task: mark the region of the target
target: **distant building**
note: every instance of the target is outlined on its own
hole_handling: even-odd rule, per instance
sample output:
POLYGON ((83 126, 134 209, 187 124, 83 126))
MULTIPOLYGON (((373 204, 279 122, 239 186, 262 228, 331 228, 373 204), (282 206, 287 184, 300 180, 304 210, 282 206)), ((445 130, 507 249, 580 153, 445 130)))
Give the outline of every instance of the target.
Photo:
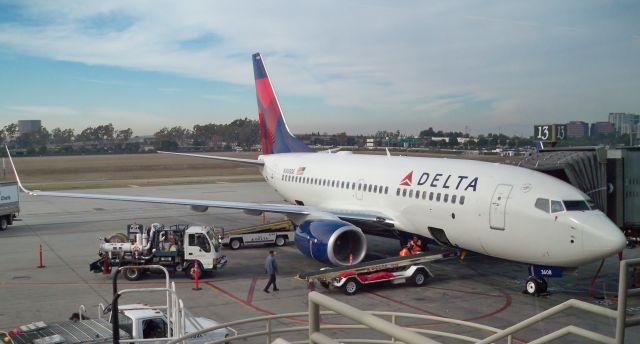
POLYGON ((610 122, 596 122, 591 124, 591 129, 590 136, 607 135, 611 135, 615 133, 616 132, 614 124, 610 122))
POLYGON ((589 135, 589 124, 583 121, 570 121, 570 122, 566 124, 567 130, 567 137, 570 138, 577 138, 584 137, 589 135))
POLYGON ((376 147, 375 141, 374 138, 367 138, 366 141, 365 147, 369 149, 372 149, 376 147))
POLYGON ((41 127, 41 120, 19 120, 18 123, 18 130, 20 135, 22 134, 26 134, 40 131, 41 127))
POLYGON ((609 113, 609 122, 613 124, 615 128, 617 134, 621 135, 638 132, 638 126, 640 122, 640 116, 636 114, 628 113, 609 113))

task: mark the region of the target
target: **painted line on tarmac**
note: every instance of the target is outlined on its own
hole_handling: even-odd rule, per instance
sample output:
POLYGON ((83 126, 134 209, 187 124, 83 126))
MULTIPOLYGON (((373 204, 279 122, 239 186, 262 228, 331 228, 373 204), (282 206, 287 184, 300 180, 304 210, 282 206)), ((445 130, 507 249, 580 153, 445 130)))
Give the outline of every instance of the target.
MULTIPOLYGON (((477 294, 494 297, 496 296, 505 298, 505 303, 499 308, 491 312, 483 314, 470 318, 462 319, 462 321, 474 322, 478 320, 493 316, 502 312, 511 306, 513 301, 511 295, 501 289, 496 290, 503 295, 484 294, 473 292, 467 292, 459 290, 455 290, 451 289, 451 291, 461 292, 462 293, 477 294)), ((389 301, 430 315, 449 318, 449 317, 409 304, 391 298, 369 290, 368 293, 389 301)), ((443 322, 435 322, 428 324, 407 324, 401 326, 410 327, 418 327, 433 326, 446 325, 449 323, 443 322)), ((518 338, 514 336, 512 339, 522 343, 527 343, 525 339, 518 338)), ((436 289, 449 290, 448 288, 438 288, 436 289)))
POLYGON ((255 276, 252 280, 247 296, 246 301, 246 303, 251 304, 253 300, 254 290, 255 292, 255 287, 257 282, 257 278, 255 276))
MULTIPOLYGON (((491 312, 483 314, 473 317, 461 320, 468 321, 473 321, 478 320, 495 315, 505 310, 512 305, 512 298, 509 294, 499 288, 498 290, 502 295, 505 299, 505 303, 497 309, 491 312)), ((430 311, 424 308, 409 304, 381 294, 373 291, 368 291, 368 293, 391 302, 398 304, 423 313, 435 316, 444 317, 449 317, 444 315, 430 311)), ((435 323, 430 325, 439 325, 444 323, 435 323)), ((446 288, 438 288, 440 289, 449 290, 446 288)), ((494 295, 486 294, 489 296, 496 296, 494 295)))

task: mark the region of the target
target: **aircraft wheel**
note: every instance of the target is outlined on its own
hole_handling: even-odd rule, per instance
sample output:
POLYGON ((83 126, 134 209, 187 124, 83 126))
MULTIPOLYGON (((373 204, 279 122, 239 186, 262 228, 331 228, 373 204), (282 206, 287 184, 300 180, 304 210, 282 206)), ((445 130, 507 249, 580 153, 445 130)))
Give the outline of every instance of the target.
POLYGON ((544 278, 540 277, 538 278, 539 288, 539 293, 546 293, 548 288, 548 286, 547 282, 544 278))
POLYGON ((240 248, 242 244, 241 240, 239 239, 232 239, 229 245, 231 245, 230 246, 232 250, 236 250, 240 248))
POLYGON ((538 279, 534 277, 529 277, 525 285, 525 290, 527 294, 534 295, 538 294, 541 292, 541 288, 540 283, 538 279))
POLYGON ((278 236, 275 241, 275 245, 279 247, 281 247, 285 245, 287 241, 284 237, 280 236, 278 236))
POLYGON ((8 227, 8 222, 6 218, 6 217, 2 216, 4 217, 0 217, 0 231, 3 231, 7 229, 8 227))
POLYGON ((360 282, 354 278, 350 278, 342 285, 342 289, 345 295, 354 295, 357 293, 360 288, 360 282))
POLYGON ((123 271, 125 279, 129 280, 130 281, 136 281, 140 279, 142 275, 142 271, 141 269, 133 268, 128 268, 123 271))
POLYGON ((412 274, 410 282, 415 286, 419 286, 417 287, 423 286, 425 285, 428 278, 428 274, 422 269, 418 269, 412 274))

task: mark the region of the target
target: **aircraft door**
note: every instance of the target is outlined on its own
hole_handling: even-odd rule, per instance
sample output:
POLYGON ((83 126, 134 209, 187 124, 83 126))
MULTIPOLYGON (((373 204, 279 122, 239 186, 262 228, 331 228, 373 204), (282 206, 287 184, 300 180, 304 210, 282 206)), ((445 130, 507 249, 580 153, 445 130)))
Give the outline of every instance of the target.
POLYGON ((490 206, 490 216, 489 214, 490 228, 492 229, 501 230, 505 230, 506 209, 507 203, 510 193, 512 189, 512 185, 502 184, 498 184, 493 194, 490 206))

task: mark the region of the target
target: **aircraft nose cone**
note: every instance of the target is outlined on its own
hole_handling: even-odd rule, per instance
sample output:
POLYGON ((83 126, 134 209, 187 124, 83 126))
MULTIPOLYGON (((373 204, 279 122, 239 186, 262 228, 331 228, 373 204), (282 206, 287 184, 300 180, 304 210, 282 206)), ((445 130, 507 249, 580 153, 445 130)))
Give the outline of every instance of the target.
POLYGON ((623 250, 626 244, 626 239, 621 230, 603 214, 598 220, 594 219, 588 223, 589 227, 585 236, 584 248, 586 253, 595 259, 607 257, 617 253, 623 250))

